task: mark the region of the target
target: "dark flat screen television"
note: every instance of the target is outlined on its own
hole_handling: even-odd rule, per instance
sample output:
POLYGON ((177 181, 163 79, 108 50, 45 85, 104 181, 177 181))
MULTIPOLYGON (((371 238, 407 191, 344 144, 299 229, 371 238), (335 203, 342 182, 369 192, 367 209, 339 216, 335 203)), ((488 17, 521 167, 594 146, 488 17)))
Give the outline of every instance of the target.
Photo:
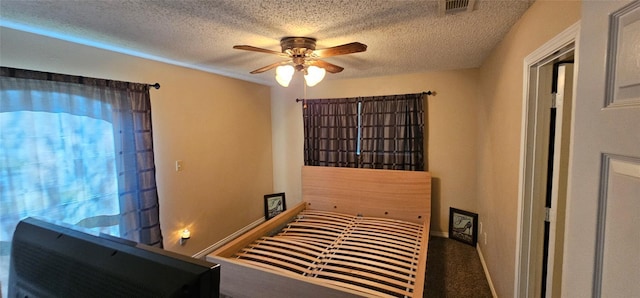
POLYGON ((16 228, 12 243, 9 274, 8 297, 178 297, 219 297, 220 270, 219 265, 115 237, 92 233, 72 226, 35 218, 28 218, 21 221, 16 228))

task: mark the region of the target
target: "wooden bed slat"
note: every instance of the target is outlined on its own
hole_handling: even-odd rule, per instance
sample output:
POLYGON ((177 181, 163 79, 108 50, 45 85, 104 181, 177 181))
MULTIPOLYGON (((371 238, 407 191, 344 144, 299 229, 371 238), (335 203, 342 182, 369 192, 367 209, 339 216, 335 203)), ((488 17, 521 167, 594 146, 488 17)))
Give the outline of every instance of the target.
POLYGON ((336 249, 345 249, 354 251, 358 251, 366 253, 377 254, 381 253, 390 255, 396 258, 402 258, 408 261, 417 258, 415 251, 412 253, 404 251, 386 248, 378 246, 361 243, 355 243, 348 241, 342 241, 336 245, 336 249))
POLYGON ((279 253, 283 255, 288 255, 300 259, 305 259, 312 263, 318 261, 317 254, 299 253, 300 249, 295 248, 294 246, 290 246, 286 249, 280 247, 269 245, 264 244, 262 245, 252 245, 242 250, 246 254, 250 254, 254 252, 261 251, 265 251, 279 253))
MULTIPOLYGON (((253 249, 254 250, 246 250, 244 248, 242 252, 237 253, 238 258, 242 259, 243 258, 256 258, 261 259, 265 256, 280 260, 285 261, 295 266, 295 264, 299 264, 300 267, 308 268, 313 266, 313 262, 306 261, 296 258, 285 255, 275 253, 261 249, 257 250, 253 249)), ((273 259, 266 258, 265 260, 269 261, 273 259)))
POLYGON ((396 271, 388 270, 385 268, 381 268, 358 263, 343 261, 336 260, 332 260, 330 264, 321 264, 316 267, 322 270, 325 266, 338 265, 345 267, 349 267, 358 268, 362 270, 367 271, 375 272, 378 274, 386 276, 393 277, 400 280, 405 280, 409 279, 415 282, 415 276, 411 277, 411 274, 402 274, 396 271))
POLYGON ((401 289, 405 289, 409 286, 413 285, 413 280, 401 279, 402 280, 390 278, 377 274, 377 272, 372 273, 370 272, 359 270, 356 268, 348 268, 337 266, 328 265, 324 265, 319 268, 320 270, 315 271, 314 275, 328 275, 327 272, 334 272, 330 275, 336 277, 341 275, 345 276, 344 279, 348 279, 352 277, 355 277, 362 280, 379 281, 392 285, 393 287, 397 287, 401 289))
POLYGON ((285 230, 280 234, 278 235, 283 236, 298 236, 307 237, 314 240, 318 241, 322 241, 329 244, 333 243, 335 241, 336 237, 340 235, 341 234, 337 234, 321 235, 317 233, 310 233, 303 231, 297 230, 293 230, 289 229, 291 230, 285 230))
POLYGON ((302 234, 307 235, 311 237, 323 238, 335 240, 339 236, 343 234, 339 232, 333 232, 315 229, 307 228, 285 227, 279 235, 296 234, 302 234))
MULTIPOLYGON (((386 237, 386 235, 382 233, 373 233, 365 231, 354 230, 350 233, 350 237, 354 239, 360 239, 375 240, 383 242, 390 242, 402 247, 413 247, 411 239, 406 239, 411 241, 405 241, 405 239, 393 239, 386 237)), ((415 241, 415 239, 412 240, 415 241)))
POLYGON ((413 243, 411 239, 402 238, 396 237, 391 237, 387 235, 380 233, 376 233, 371 231, 367 231, 355 230, 350 232, 351 235, 356 235, 364 237, 370 237, 374 239, 377 239, 381 241, 387 241, 400 245, 411 247, 413 243))
POLYGON ((343 221, 323 220, 316 218, 306 218, 306 217, 303 219, 299 219, 294 222, 290 223, 291 224, 304 225, 311 224, 313 225, 328 226, 336 228, 337 227, 344 228, 348 227, 352 225, 352 221, 343 221))
POLYGON ((388 224, 386 225, 405 227, 409 229, 421 229, 422 225, 418 223, 410 222, 402 220, 392 219, 388 218, 368 217, 361 217, 360 223, 367 223, 388 224))
POLYGON ((391 231, 393 233, 403 234, 410 235, 414 235, 422 230, 415 227, 411 227, 395 226, 390 224, 386 224, 377 222, 367 222, 359 221, 354 225, 354 229, 365 228, 372 228, 379 229, 387 231, 391 231))
POLYGON ((361 229, 372 229, 377 230, 381 232, 392 234, 397 234, 398 236, 409 235, 413 236, 420 233, 421 229, 414 227, 398 227, 390 225, 381 224, 373 223, 367 223, 359 221, 351 227, 356 230, 361 229))
POLYGON ((372 286, 372 287, 388 291, 389 292, 398 294, 402 296, 410 296, 412 292, 410 292, 405 289, 400 289, 383 284, 366 279, 352 276, 345 276, 341 274, 332 273, 328 272, 321 272, 315 274, 319 277, 327 277, 338 278, 349 282, 348 284, 344 284, 344 286, 349 287, 357 287, 352 283, 357 283, 372 286))
POLYGON ((385 268, 388 270, 396 271, 408 275, 415 274, 415 271, 410 268, 406 267, 391 266, 386 264, 383 264, 379 262, 367 259, 364 259, 356 257, 343 255, 333 255, 331 259, 333 261, 337 260, 341 260, 347 262, 367 264, 372 266, 376 266, 381 268, 385 268))
POLYGON ((405 245, 399 245, 391 243, 384 241, 375 240, 374 238, 360 237, 355 237, 355 235, 350 235, 349 239, 341 239, 339 243, 357 243, 361 245, 369 245, 376 248, 387 248, 403 252, 406 254, 413 254, 415 251, 415 247, 408 247, 405 245))
POLYGON ((263 267, 274 270, 284 273, 289 274, 296 271, 303 272, 303 274, 308 274, 310 273, 308 269, 300 267, 296 267, 292 266, 288 263, 263 257, 259 257, 257 261, 251 258, 243 259, 242 262, 252 264, 256 266, 263 267), (270 265, 273 264, 277 264, 281 266, 270 265))
POLYGON ((323 220, 336 220, 345 222, 349 222, 353 221, 353 216, 340 213, 325 211, 309 209, 306 209, 305 215, 300 218, 301 219, 308 218, 306 217, 313 218, 319 218, 323 220))
POLYGON ((368 228, 360 227, 355 227, 352 229, 353 233, 358 233, 371 232, 377 234, 382 235, 389 238, 398 239, 404 241, 413 242, 417 238, 419 238, 419 234, 410 235, 402 233, 398 233, 391 230, 385 229, 379 228, 381 229, 376 229, 372 227, 366 227, 368 228))
POLYGON ((292 234, 282 235, 277 235, 274 237, 280 237, 292 239, 312 245, 318 246, 319 247, 323 247, 323 249, 325 249, 335 242, 331 240, 330 240, 314 238, 310 238, 303 234, 291 233, 292 234))
POLYGON ((346 227, 339 227, 333 226, 326 224, 321 224, 314 222, 296 222, 288 225, 288 229, 294 228, 315 230, 325 230, 332 231, 336 233, 343 233, 346 227))
POLYGON ((271 238, 261 239, 256 241, 256 243, 268 245, 277 246, 290 249, 304 252, 310 255, 314 255, 319 253, 323 250, 315 246, 309 245, 302 242, 280 237, 269 237, 271 238))
MULTIPOLYGON (((403 262, 394 258, 386 256, 376 255, 375 260, 377 262, 380 264, 384 264, 388 266, 395 266, 399 267, 412 268, 412 264, 407 262, 403 262)), ((365 253, 348 251, 340 250, 332 250, 330 255, 331 257, 336 256, 345 256, 356 257, 364 259, 372 258, 372 255, 365 253)))

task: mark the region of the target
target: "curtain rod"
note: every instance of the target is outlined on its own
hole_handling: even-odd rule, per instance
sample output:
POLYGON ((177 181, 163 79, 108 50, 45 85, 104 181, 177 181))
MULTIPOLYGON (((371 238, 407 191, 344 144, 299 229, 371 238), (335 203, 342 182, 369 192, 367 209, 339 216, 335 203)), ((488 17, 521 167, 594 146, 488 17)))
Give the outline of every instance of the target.
MULTIPOLYGON (((0 66, 0 75, 10 77, 17 78, 32 79, 36 79, 48 81, 54 81, 74 83, 78 83, 82 84, 86 78, 81 76, 47 72, 33 70, 14 68, 10 67, 0 66)), ((130 83, 128 82, 120 81, 96 78, 92 78, 88 77, 88 79, 101 81, 106 82, 112 82, 130 83)), ((146 84, 148 87, 158 89, 160 88, 160 84, 156 82, 157 83, 151 84, 146 84)), ((133 84, 144 85, 144 83, 135 83, 133 84)))
MULTIPOLYGON (((421 93, 424 95, 435 95, 435 91, 433 92, 429 90, 430 91, 425 91, 421 93)), ((296 102, 304 101, 305 100, 304 98, 302 99, 296 98, 296 102)), ((159 89, 159 86, 158 87, 159 89)))

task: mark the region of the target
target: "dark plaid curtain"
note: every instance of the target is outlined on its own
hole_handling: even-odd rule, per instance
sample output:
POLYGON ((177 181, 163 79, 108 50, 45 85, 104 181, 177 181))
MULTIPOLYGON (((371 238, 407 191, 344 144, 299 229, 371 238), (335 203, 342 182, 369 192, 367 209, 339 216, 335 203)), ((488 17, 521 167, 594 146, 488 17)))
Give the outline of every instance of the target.
POLYGON ((156 183, 152 133, 149 85, 25 70, 0 67, 1 86, 3 91, 18 90, 26 94, 22 99, 9 100, 9 95, 1 99, 0 112, 23 111, 36 111, 58 113, 65 113, 105 120, 112 124, 115 154, 115 167, 117 178, 117 190, 120 208, 120 214, 103 215, 97 214, 91 218, 85 218, 82 222, 91 227, 99 226, 101 223, 109 225, 114 223, 119 225, 120 236, 137 242, 162 248, 162 237, 159 220, 159 207, 156 183))
POLYGON ((303 107, 304 125, 304 149, 305 165, 386 169, 425 171, 424 134, 425 126, 424 93, 412 94, 350 98, 305 100, 303 107))
POLYGON ((326 99, 306 100, 303 106, 304 136, 304 165, 339 167, 357 167, 357 157, 356 153, 357 149, 358 129, 358 102, 357 98, 346 98, 342 99, 326 99))
POLYGON ((360 167, 366 168, 421 171, 425 171, 424 152, 424 111, 423 106, 424 94, 413 94, 369 97, 362 98, 362 126, 360 167))

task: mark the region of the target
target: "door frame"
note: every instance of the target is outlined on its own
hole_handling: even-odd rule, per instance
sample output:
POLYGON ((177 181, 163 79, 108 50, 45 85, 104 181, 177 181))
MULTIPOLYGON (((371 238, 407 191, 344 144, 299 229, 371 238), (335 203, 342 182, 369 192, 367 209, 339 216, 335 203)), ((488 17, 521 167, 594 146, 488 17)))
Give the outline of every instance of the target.
MULTIPOLYGON (((575 56, 574 73, 578 70, 578 51, 580 27, 580 22, 578 21, 534 51, 524 59, 523 68, 523 91, 521 132, 518 193, 518 208, 516 234, 515 270, 514 287, 514 297, 529 297, 535 292, 534 275, 532 271, 536 269, 531 263, 534 258, 532 250, 532 238, 535 231, 532 230, 533 206, 536 186, 534 184, 537 169, 536 164, 536 128, 540 119, 537 113, 537 88, 531 84, 532 78, 532 70, 537 64, 554 55, 560 50, 573 43, 575 56)), ((573 90, 575 95, 577 76, 573 77, 573 90)), ((573 131, 573 116, 574 112, 572 107, 571 127, 573 131)))

